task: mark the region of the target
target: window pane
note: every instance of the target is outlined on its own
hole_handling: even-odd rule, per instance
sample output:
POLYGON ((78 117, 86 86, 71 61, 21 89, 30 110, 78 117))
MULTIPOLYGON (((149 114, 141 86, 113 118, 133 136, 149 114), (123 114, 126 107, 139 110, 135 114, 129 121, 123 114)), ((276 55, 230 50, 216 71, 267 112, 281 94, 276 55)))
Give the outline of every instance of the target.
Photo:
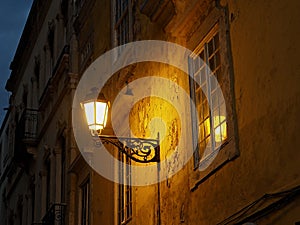
POLYGON ((210 135, 205 141, 205 149, 203 149, 203 151, 205 150, 205 152, 203 152, 203 156, 202 157, 203 159, 209 155, 212 151, 212 147, 210 135))
POLYGON ((212 55, 214 51, 213 40, 209 41, 207 47, 208 45, 208 57, 212 55))
POLYGON ((203 111, 203 117, 205 118, 209 117, 209 107, 207 99, 205 99, 202 105, 203 111))
POLYGON ((212 108, 213 109, 217 108, 219 105, 219 92, 218 91, 214 91, 212 94, 211 100, 211 104, 212 108))
POLYGON ((130 38, 129 34, 130 30, 129 17, 129 7, 128 9, 129 4, 129 0, 116 0, 116 4, 115 8, 116 8, 115 27, 116 31, 115 33, 116 35, 117 45, 122 45, 128 43, 130 38))
POLYGON ((195 97, 196 103, 199 103, 201 99, 201 93, 200 95, 198 91, 195 97))
POLYGON ((215 48, 213 49, 218 49, 219 47, 219 34, 217 33, 214 37, 214 44, 215 48))
POLYGON ((203 63, 201 62, 202 60, 198 57, 196 57, 196 58, 191 61, 191 63, 194 65, 192 65, 194 68, 194 72, 197 73, 201 67, 203 63))
POLYGON ((210 78, 211 87, 211 91, 214 91, 217 87, 217 82, 218 84, 217 77, 213 75, 211 75, 210 78))
POLYGON ((214 71, 216 67, 215 61, 215 57, 213 56, 209 61, 209 67, 212 73, 213 71, 214 73, 214 71))
POLYGON ((199 56, 202 60, 202 62, 205 62, 204 51, 203 49, 200 54, 199 55, 199 56))
POLYGON ((203 85, 206 81, 206 67, 203 67, 200 72, 200 85, 203 85))
POLYGON ((220 53, 218 50, 215 55, 216 63, 216 67, 220 66, 220 62, 221 64, 220 59, 220 53))
POLYGON ((199 72, 198 74, 195 74, 194 81, 193 80, 195 87, 196 90, 200 88, 201 81, 199 72))
MULTIPOLYGON (((227 137, 227 126, 225 121, 224 121, 218 125, 215 129, 215 140, 216 142, 220 142, 224 141, 227 137)), ((221 118, 222 120, 222 117, 221 118)))

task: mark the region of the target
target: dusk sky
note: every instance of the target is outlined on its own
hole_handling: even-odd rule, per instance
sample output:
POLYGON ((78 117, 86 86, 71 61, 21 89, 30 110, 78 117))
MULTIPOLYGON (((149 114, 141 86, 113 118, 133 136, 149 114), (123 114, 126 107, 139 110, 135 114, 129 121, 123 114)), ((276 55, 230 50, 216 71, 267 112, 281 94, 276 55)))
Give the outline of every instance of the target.
POLYGON ((1 0, 0 3, 0 123, 1 125, 6 112, 2 109, 8 106, 9 93, 5 89, 5 85, 8 78, 10 74, 9 66, 11 61, 12 61, 22 33, 30 8, 32 4, 33 0, 1 0))

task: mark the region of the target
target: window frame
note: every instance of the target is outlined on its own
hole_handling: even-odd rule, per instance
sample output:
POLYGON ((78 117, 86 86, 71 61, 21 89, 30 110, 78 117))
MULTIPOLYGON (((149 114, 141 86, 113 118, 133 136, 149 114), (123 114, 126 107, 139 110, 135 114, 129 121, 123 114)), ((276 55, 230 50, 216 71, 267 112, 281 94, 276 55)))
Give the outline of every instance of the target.
POLYGON ((215 72, 220 73, 222 65, 220 58, 219 29, 219 25, 217 22, 193 52, 189 59, 189 73, 194 75, 192 79, 191 76, 189 81, 191 98, 195 104, 196 108, 200 108, 201 113, 193 111, 192 119, 193 117, 193 132, 197 134, 198 140, 197 149, 194 153, 194 166, 196 170, 203 162, 210 159, 208 158, 214 157, 214 154, 227 143, 227 125, 225 103, 222 98, 218 97, 219 88, 216 84, 212 85, 215 79, 218 80, 218 76, 215 72), (203 155, 201 146, 205 145, 205 147, 210 146, 209 154, 207 154, 200 160, 200 150, 203 155), (217 143, 216 138, 216 131, 218 127, 221 132, 221 139, 220 143, 217 143), (203 82, 199 81, 198 85, 195 81, 195 76, 199 77, 199 79, 205 77, 203 82), (217 97, 217 104, 212 104, 212 103, 214 93, 217 97), (203 114, 203 110, 208 112, 200 119, 200 114, 203 114), (222 131, 225 127, 226 130, 223 138, 222 131), (213 60, 215 65, 211 66, 211 60, 213 60), (211 42, 213 46, 212 50, 209 46, 211 42), (218 40, 218 45, 216 48, 216 40, 218 40), (221 121, 220 117, 226 117, 221 121), (196 60, 198 65, 195 64, 194 60, 196 60), (206 91, 201 90, 206 87, 206 91), (219 118, 215 122, 215 117, 219 118), (199 130, 202 125, 203 130, 199 130), (219 58, 219 63, 217 62, 217 58, 219 58), (218 114, 214 114, 216 110, 218 114), (202 60, 199 62, 199 57, 202 60), (197 70, 194 69, 197 65, 197 70), (198 136, 202 133, 201 137, 198 136), (206 107, 203 106, 205 103, 206 107), (213 108, 210 107, 213 105, 213 108))
POLYGON ((113 0, 113 8, 112 6, 113 11, 112 15, 113 15, 112 19, 113 23, 112 25, 113 35, 113 46, 115 47, 123 45, 132 41, 133 41, 133 6, 134 4, 132 0, 113 0), (118 38, 118 30, 119 28, 123 30, 125 34, 124 34, 127 38, 120 42, 118 38), (125 7, 120 9, 120 11, 118 7, 120 3, 126 1, 127 1, 127 3, 125 7), (122 24, 123 22, 127 17, 128 19, 128 26, 122 28, 122 24))
POLYGON ((90 203, 91 197, 91 192, 90 188, 91 184, 90 180, 90 176, 88 176, 81 184, 79 187, 80 187, 80 224, 83 225, 90 225, 90 218, 91 210, 90 203), (87 195, 84 199, 84 192, 85 188, 87 192, 87 195), (83 202, 85 198, 86 202, 83 202), (84 220, 84 216, 82 215, 86 215, 84 220), (83 207, 85 206, 86 208, 83 207))
POLYGON ((67 171, 67 166, 66 149, 66 139, 63 137, 61 137, 61 141, 60 145, 61 149, 61 163, 60 161, 61 166, 60 171, 61 169, 61 178, 60 183, 61 189, 60 198, 62 203, 66 203, 66 181, 67 175, 66 177, 67 171))
POLYGON ((51 177, 52 173, 51 168, 51 159, 48 157, 45 161, 46 178, 46 197, 45 202, 46 206, 45 208, 47 212, 50 208, 52 203, 51 202, 51 177))
MULTIPOLYGON (((199 151, 198 140, 198 132, 197 115, 191 110, 193 124, 192 129, 193 135, 193 139, 197 139, 193 158, 190 163, 190 168, 191 172, 189 178, 190 189, 193 191, 204 181, 227 163, 239 156, 237 128, 234 97, 234 93, 233 64, 231 56, 231 46, 230 44, 228 10, 222 9, 214 8, 208 15, 200 26, 197 27, 194 32, 187 41, 187 45, 189 49, 192 49, 192 55, 196 55, 204 44, 210 37, 211 32, 217 27, 217 31, 219 35, 219 42, 221 66, 220 71, 221 75, 218 81, 222 90, 226 105, 226 115, 227 137, 225 141, 221 144, 220 148, 213 157, 215 157, 208 167, 200 171, 200 165, 194 157, 198 157, 197 155, 199 151)), ((190 88, 191 100, 191 105, 194 100, 191 89, 190 88)), ((201 162, 200 156, 198 161, 201 162)))
POLYGON ((89 30, 88 33, 88 35, 84 36, 83 39, 82 43, 79 43, 79 53, 78 58, 79 64, 79 69, 80 73, 83 73, 86 68, 92 63, 92 61, 94 54, 94 30, 89 30))
POLYGON ((121 162, 123 162, 124 166, 121 168, 119 168, 119 177, 120 181, 118 187, 118 225, 128 224, 127 223, 132 220, 133 210, 132 186, 131 183, 132 176, 131 171, 131 167, 126 165, 131 165, 131 161, 129 157, 121 152, 118 152, 118 157, 121 162))

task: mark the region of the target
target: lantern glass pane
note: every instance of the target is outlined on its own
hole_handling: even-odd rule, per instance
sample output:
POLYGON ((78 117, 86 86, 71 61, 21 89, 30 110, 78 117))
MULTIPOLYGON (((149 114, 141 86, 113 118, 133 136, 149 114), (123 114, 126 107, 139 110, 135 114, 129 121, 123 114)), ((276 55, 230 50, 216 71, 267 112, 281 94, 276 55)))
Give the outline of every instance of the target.
POLYGON ((94 125, 95 123, 95 115, 94 117, 95 113, 94 102, 87 102, 89 103, 84 103, 85 114, 86 116, 87 122, 90 128, 90 125, 94 125))
POLYGON ((103 102, 96 102, 96 123, 97 125, 101 125, 102 126, 102 130, 106 122, 105 120, 106 118, 106 113, 107 103, 103 102))

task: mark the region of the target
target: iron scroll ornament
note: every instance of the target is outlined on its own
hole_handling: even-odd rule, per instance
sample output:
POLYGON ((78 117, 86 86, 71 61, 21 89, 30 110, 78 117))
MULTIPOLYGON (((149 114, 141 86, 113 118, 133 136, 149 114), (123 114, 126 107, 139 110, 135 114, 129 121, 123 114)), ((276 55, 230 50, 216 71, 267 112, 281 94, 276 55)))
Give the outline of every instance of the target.
POLYGON ((97 139, 95 139, 95 141, 97 145, 101 145, 101 143, 106 144, 111 144, 118 148, 119 151, 127 156, 132 160, 139 163, 143 163, 160 162, 160 153, 159 138, 157 139, 135 138, 124 137, 120 137, 105 135, 98 135, 97 139))

